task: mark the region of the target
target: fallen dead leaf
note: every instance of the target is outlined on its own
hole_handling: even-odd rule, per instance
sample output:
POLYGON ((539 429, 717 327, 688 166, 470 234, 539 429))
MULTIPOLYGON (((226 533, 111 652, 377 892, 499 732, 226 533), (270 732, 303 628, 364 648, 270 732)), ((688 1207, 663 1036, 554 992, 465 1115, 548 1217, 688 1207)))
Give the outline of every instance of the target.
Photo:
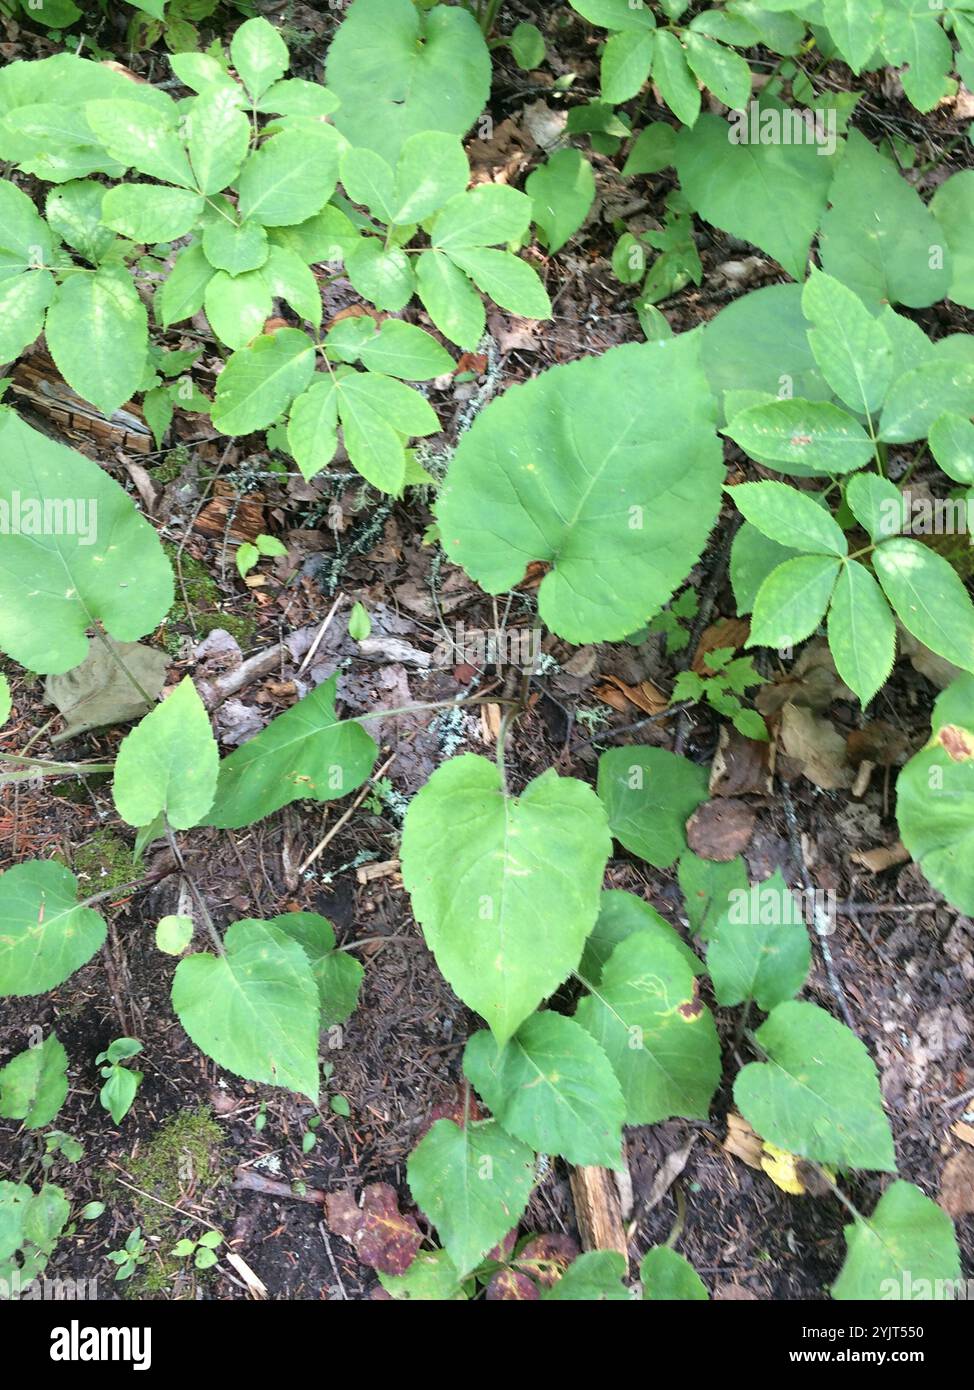
POLYGON ((599 698, 621 712, 625 712, 628 704, 649 715, 657 715, 667 708, 668 700, 653 682, 645 680, 637 686, 628 685, 615 675, 605 675, 603 684, 594 692, 599 698), (621 695, 621 703, 616 702, 621 695))
POLYGON ((408 1269, 422 1244, 423 1236, 415 1220, 399 1211, 397 1193, 388 1183, 372 1183, 363 1188, 361 1206, 350 1192, 327 1193, 325 1201, 328 1225, 331 1231, 351 1244, 362 1264, 391 1275, 401 1275, 408 1269))
POLYGON ((854 852, 849 856, 851 860, 872 872, 878 874, 892 867, 908 862, 911 857, 902 842, 898 841, 889 846, 881 846, 870 850, 854 852))
POLYGON ((947 1162, 942 1173, 938 1198, 938 1203, 955 1221, 974 1211, 974 1152, 967 1149, 955 1153, 947 1162))
POLYGON ((824 790, 852 787, 854 775, 846 760, 846 742, 832 723, 809 709, 789 702, 782 707, 778 735, 781 751, 795 762, 808 780, 824 790))
POLYGON ((771 793, 776 748, 772 743, 747 738, 727 723, 721 725, 717 748, 710 772, 709 789, 712 796, 733 797, 754 793, 766 795, 771 793))
POLYGON ((742 1116, 735 1112, 729 1112, 727 1118, 727 1134, 722 1145, 723 1149, 749 1166, 758 1170, 762 1169, 763 1146, 761 1139, 742 1116))
POLYGON ((701 675, 714 675, 713 671, 706 665, 705 658, 708 653, 723 648, 732 648, 737 651, 744 645, 750 633, 750 621, 744 618, 724 618, 707 627, 702 634, 692 661, 692 670, 701 675))
POLYGON ((739 798, 725 798, 706 802, 697 809, 687 823, 687 838, 690 848, 703 858, 718 862, 727 862, 733 859, 748 846, 753 832, 756 816, 754 809, 739 798))
POLYGON ((974 1148, 974 1126, 962 1121, 958 1121, 952 1126, 951 1131, 958 1139, 974 1148))

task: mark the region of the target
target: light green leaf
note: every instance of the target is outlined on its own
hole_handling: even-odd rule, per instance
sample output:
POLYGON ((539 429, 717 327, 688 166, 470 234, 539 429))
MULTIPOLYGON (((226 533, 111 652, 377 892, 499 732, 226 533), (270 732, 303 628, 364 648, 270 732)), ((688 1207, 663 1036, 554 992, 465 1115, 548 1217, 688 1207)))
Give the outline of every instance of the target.
POLYGON ((654 28, 656 22, 648 0, 570 0, 571 7, 592 23, 615 30, 654 28))
POLYGON ((437 1120, 409 1156, 407 1167, 408 1184, 414 1200, 436 1228, 449 1257, 459 1273, 466 1274, 519 1223, 533 1186, 534 1154, 525 1144, 505 1133, 495 1119, 460 1126, 448 1119, 437 1120))
POLYGON ((320 327, 322 316, 322 305, 321 296, 315 276, 302 258, 290 248, 272 244, 262 274, 272 294, 286 301, 298 316, 316 328, 320 327))
POLYGON ((900 78, 906 96, 920 112, 931 111, 951 89, 949 75, 953 66, 953 55, 951 43, 941 26, 938 10, 906 3, 885 6, 883 14, 882 43, 883 52, 890 63, 902 67, 900 78))
POLYGON ((858 413, 870 413, 881 407, 890 383, 893 367, 892 349, 882 320, 874 317, 854 293, 832 277, 813 269, 802 293, 802 310, 813 326, 807 337, 823 376, 843 402, 858 413))
POLYGON ((335 936, 331 923, 319 914, 310 912, 297 912, 278 915, 269 924, 300 945, 308 959, 318 989, 321 1014, 319 1027, 326 1029, 344 1022, 355 1009, 364 972, 362 966, 349 953, 335 949, 335 936))
MULTIPOLYGON (((630 150, 622 171, 623 177, 631 177, 640 174, 650 174, 659 172, 673 164, 676 152, 676 132, 671 125, 665 122, 654 122, 638 134, 630 150)), ((525 186, 531 194, 530 177, 525 186)))
POLYGON ((113 792, 116 808, 123 820, 136 827, 146 826, 162 813, 173 828, 183 830, 198 824, 213 804, 220 758, 207 713, 191 679, 187 675, 167 699, 153 709, 122 742, 116 759, 113 792))
POLYGON ((707 794, 706 770, 664 749, 639 746, 610 749, 600 756, 598 770, 598 793, 606 808, 613 837, 632 852, 658 868, 668 868, 686 847, 685 822, 707 794))
POLYGON ((877 151, 863 135, 853 129, 850 133, 829 194, 831 205, 822 222, 820 242, 822 269, 848 286, 868 304, 901 303, 914 308, 922 308, 944 297, 951 282, 951 259, 948 250, 939 266, 930 251, 945 240, 934 217, 891 161, 877 151))
POLYGON ((839 676, 854 692, 865 707, 889 677, 896 654, 896 633, 894 619, 882 591, 869 571, 855 560, 843 565, 835 586, 828 618, 828 640, 839 676))
POLYGON ((405 455, 402 436, 429 435, 439 430, 439 422, 432 408, 417 392, 392 378, 373 372, 366 373, 350 371, 335 377, 338 410, 350 459, 363 476, 382 490, 394 493, 401 491, 405 474, 405 455))
POLYGON ((0 362, 6 363, 13 362, 25 348, 36 340, 44 325, 45 312, 55 293, 55 280, 48 271, 38 270, 9 276, 0 280, 0 362))
POLYGON ((383 321, 378 330, 362 342, 357 355, 368 370, 411 381, 426 381, 453 372, 455 364, 451 356, 432 336, 421 329, 397 319, 390 318, 383 321))
POLYGON ((739 1072, 734 1085, 734 1098, 743 1116, 762 1138, 799 1156, 833 1166, 895 1171, 895 1158, 889 1124, 885 1114, 875 1065, 863 1044, 850 1029, 814 1004, 790 1001, 779 1004, 756 1032, 756 1040, 769 1060, 749 1063, 739 1072))
POLYGON ((861 1217, 844 1228, 847 1250, 846 1260, 830 1294, 838 1301, 950 1301, 963 1295, 964 1285, 957 1242, 949 1214, 909 1182, 895 1181, 884 1193, 870 1217, 861 1217))
POLYGON ((338 798, 359 786, 369 774, 377 752, 374 741, 357 722, 338 720, 335 713, 336 676, 332 676, 304 699, 274 719, 262 732, 221 761, 215 802, 204 823, 225 828, 239 828, 263 818, 298 799, 326 801, 338 798))
POLYGON ((312 217, 293 227, 269 228, 270 241, 295 251, 309 265, 327 261, 341 261, 349 249, 359 242, 359 233, 347 216, 334 206, 328 205, 312 217))
POLYGON ((722 432, 736 442, 746 453, 764 463, 798 465, 813 472, 839 474, 861 467, 873 458, 874 445, 860 423, 846 411, 828 402, 782 399, 768 404, 754 406, 737 413, 722 432))
POLYGON ((504 593, 517 585, 532 558, 554 562, 539 589, 539 614, 548 627, 570 641, 618 640, 633 632, 667 601, 701 552, 717 512, 722 463, 713 428, 713 403, 698 363, 698 340, 691 334, 661 342, 615 348, 601 356, 558 366, 491 402, 460 440, 436 507, 446 554, 489 593, 504 593))
POLYGON ((654 80, 666 104, 686 127, 693 127, 700 113, 701 97, 695 80, 690 71, 684 49, 676 35, 668 30, 659 30, 654 37, 652 69, 654 80))
POLYGON ((261 331, 273 308, 272 296, 266 280, 259 269, 233 276, 223 271, 216 271, 205 287, 204 306, 208 321, 216 336, 233 349, 257 348, 261 331))
POLYGON ((79 395, 95 404, 102 413, 109 417, 138 390, 144 374, 148 342, 148 321, 145 307, 128 273, 107 265, 91 273, 74 274, 60 284, 48 311, 45 330, 48 348, 57 367, 79 395))
MULTIPOLYGON (((807 324, 802 313, 802 286, 792 284, 771 285, 743 295, 718 312, 703 328, 701 360, 714 394, 725 401, 732 391, 757 390, 778 397, 797 397, 808 401, 827 400, 831 392, 818 368, 808 341, 807 324)), ((811 471, 800 467, 796 471, 811 471)))
POLYGON ((101 143, 113 158, 158 180, 188 188, 197 187, 194 175, 176 127, 176 107, 171 102, 166 109, 154 108, 140 102, 116 99, 88 101, 84 108, 85 117, 101 143))
POLYGON ((731 109, 742 110, 747 106, 751 96, 751 72, 746 61, 732 49, 688 29, 684 34, 686 46, 686 59, 695 76, 723 103, 731 109))
POLYGON ((239 108, 241 95, 237 86, 213 85, 196 97, 189 107, 185 128, 189 157, 201 193, 211 195, 219 192, 235 182, 247 155, 250 141, 250 125, 246 116, 239 108))
POLYGON ((156 312, 160 323, 164 328, 191 317, 203 307, 206 289, 215 272, 199 243, 193 243, 185 248, 177 255, 172 269, 157 291, 156 302, 156 312))
POLYGON ((470 248, 450 252, 452 261, 470 277, 478 287, 499 305, 510 312, 526 318, 544 319, 550 317, 551 305, 546 291, 536 271, 519 257, 505 251, 485 248, 470 248))
POLYGON ((515 61, 522 70, 538 68, 545 58, 545 42, 540 30, 533 23, 519 22, 512 32, 510 42, 511 51, 515 61))
POLYGON ((948 411, 936 418, 929 428, 929 444, 931 452, 944 473, 956 481, 968 484, 974 483, 974 424, 966 416, 948 411))
POLYGON ((625 1110, 621 1089, 607 1057, 590 1035, 571 1018, 547 1011, 532 1014, 501 1049, 489 1031, 480 1031, 469 1038, 464 1055, 464 1072, 501 1126, 510 1134, 543 1153, 564 1157, 569 1163, 601 1165, 616 1169, 621 1163, 621 1133, 625 1110))
POLYGON ((257 102, 288 69, 290 59, 287 46, 277 29, 263 17, 254 17, 235 29, 230 46, 231 61, 253 102, 257 102))
POLYGON ((825 615, 841 565, 840 561, 824 555, 798 556, 777 566, 759 588, 754 605, 748 646, 769 646, 777 648, 790 648, 810 636, 825 615))
POLYGON ((58 862, 32 860, 15 865, 0 876, 0 995, 40 995, 62 983, 90 959, 104 942, 107 929, 103 919, 94 909, 78 906, 78 883, 74 875, 58 862))
POLYGON ((257 222, 246 222, 239 225, 219 215, 208 220, 202 234, 202 249, 210 266, 234 276, 260 268, 266 262, 268 255, 268 238, 266 229, 257 222))
POLYGON ((701 973, 703 968, 701 961, 673 927, 662 918, 651 905, 632 893, 616 890, 608 890, 601 893, 599 917, 587 940, 578 972, 584 983, 590 987, 598 983, 605 963, 618 943, 637 932, 647 932, 677 949, 694 972, 701 973))
POLYGON ((614 1250, 592 1250, 578 1256, 554 1285, 544 1291, 541 1298, 545 1301, 630 1301, 631 1295, 622 1281, 626 1273, 626 1261, 620 1253, 614 1250))
POLYGON ((396 168, 392 206, 393 222, 400 225, 424 221, 452 198, 463 193, 469 181, 469 164, 461 142, 455 135, 435 130, 416 133, 404 142, 396 168))
POLYGON ((770 878, 731 903, 714 928, 707 951, 707 965, 713 980, 717 1002, 726 1008, 754 1000, 765 1013, 798 993, 807 978, 810 962, 810 943, 801 908, 778 869, 770 878))
POLYGON ((824 0, 824 16, 826 25, 840 54, 856 74, 860 73, 878 48, 883 32, 883 20, 884 8, 882 0, 824 0))
POLYGON ((257 110, 281 115, 320 118, 330 116, 338 108, 339 102, 335 94, 316 82, 293 78, 276 81, 265 93, 257 104, 257 110))
POLYGON ((600 81, 602 100, 611 105, 618 105, 628 101, 639 93, 648 79, 653 59, 655 35, 654 30, 633 28, 613 33, 608 39, 602 52, 600 81))
POLYGON ((965 674, 954 681, 936 700, 932 718, 932 734, 929 743, 909 760, 897 780, 897 817, 902 840, 932 886, 965 914, 974 912, 974 684, 974 678, 965 674))
POLYGON ((395 1301, 465 1301, 465 1296, 461 1288, 461 1277, 444 1249, 432 1251, 420 1251, 403 1275, 395 1276, 378 1271, 379 1283, 395 1301))
POLYGON ((861 472, 852 477, 846 486, 845 499, 853 514, 874 541, 880 541, 898 533, 903 526, 904 498, 897 487, 886 478, 870 472, 861 472))
POLYGON ((340 142, 334 127, 323 124, 288 127, 269 139, 250 155, 243 167, 238 182, 240 216, 242 220, 254 220, 268 227, 292 226, 304 222, 324 207, 334 191, 337 182, 340 142))
POLYGON ((22 271, 52 265, 53 251, 51 232, 27 195, 8 179, 0 179, 0 276, 6 277, 22 271))
POLYGON ((0 410, 0 455, 3 459, 0 498, 9 515, 20 514, 21 533, 4 535, 0 555, 0 648, 27 669, 43 673, 60 673, 82 664, 89 650, 86 630, 98 619, 118 641, 134 641, 151 631, 163 618, 174 600, 171 568, 154 531, 113 477, 89 459, 27 426, 12 410, 0 410), (23 506, 32 507, 33 524, 23 506), (49 524, 42 525, 46 506, 49 524))
POLYGON ((482 184, 473 189, 453 197, 436 216, 430 235, 432 247, 450 253, 480 247, 485 247, 518 240, 527 234, 532 214, 531 198, 504 184, 482 184))
POLYGON ((274 333, 257 337, 251 346, 234 353, 218 378, 213 413, 213 425, 223 434, 241 435, 271 425, 307 386, 314 372, 315 358, 314 345, 308 336, 296 329, 281 329, 274 333))
POLYGON ((186 916, 174 915, 166 915, 158 922, 155 935, 155 944, 160 951, 175 956, 181 955, 192 941, 194 930, 192 919, 186 916))
POLYGON ((534 221, 543 231, 549 254, 555 254, 580 229, 592 205, 595 195, 595 178, 590 163, 573 147, 551 153, 546 163, 535 169, 527 178, 524 188, 532 200, 534 221))
POLYGON ((676 1301, 707 1301, 709 1296, 705 1286, 691 1264, 677 1252, 665 1246, 655 1246, 646 1252, 640 1264, 640 1278, 643 1300, 676 1301))
POLYGON ((182 959, 176 967, 171 994, 173 1008, 190 1039, 221 1066, 249 1080, 289 1088, 317 1103, 319 1092, 318 1063, 319 996, 312 970, 302 947, 269 922, 246 920, 233 923, 224 935, 224 955, 198 953, 182 959))
POLYGON ((720 1048, 712 1016, 700 1000, 695 974, 679 952, 670 944, 642 931, 619 943, 606 963, 599 986, 578 1004, 575 1017, 604 1048, 618 1076, 626 1102, 627 1124, 654 1124, 675 1116, 705 1119, 721 1073, 720 1048))
POLYGON ((954 302, 974 309, 974 252, 970 231, 974 218, 974 170, 966 169, 950 176, 937 190, 930 204, 930 211, 937 220, 951 254, 952 272, 948 293, 954 302))
POLYGON ((38 1129, 50 1123, 61 1109, 68 1092, 67 1068, 68 1056, 62 1044, 53 1032, 48 1034, 41 1045, 33 1045, 15 1056, 0 1071, 0 1117, 21 1120, 27 1129, 38 1129))
POLYGON ((368 637, 371 631, 371 622, 368 611, 361 602, 357 602, 353 604, 348 623, 348 631, 353 640, 361 641, 368 637))
POLYGON ((746 892, 748 887, 747 865, 740 855, 725 863, 703 859, 688 849, 681 856, 678 866, 679 887, 683 893, 690 930, 706 941, 710 940, 717 924, 728 907, 731 892, 746 892))
POLYGON ((486 316, 482 300, 468 279, 445 254, 433 251, 423 251, 417 259, 416 274, 418 295, 436 327, 450 340, 466 350, 475 350, 484 335, 486 316))
POLYGON ((337 449, 338 395, 334 377, 320 377, 293 402, 287 429, 288 446, 304 477, 309 480, 330 463, 337 449))
POLYGON ((727 490, 735 505, 745 518, 769 538, 790 549, 808 553, 844 556, 848 553, 848 544, 845 536, 829 512, 809 495, 787 485, 773 481, 740 484, 727 490))
POLYGON ((114 234, 102 224, 102 208, 106 186, 93 180, 78 179, 51 189, 46 199, 45 212, 51 228, 88 261, 96 265, 106 257, 116 240, 114 234))
POLYGON ((538 1004, 555 990, 578 964, 586 937, 597 919, 602 875, 611 846, 604 810, 589 786, 548 770, 516 798, 504 793, 496 766, 479 756, 465 755, 444 763, 414 798, 406 814, 401 850, 404 882, 412 898, 414 914, 445 978, 458 995, 485 1018, 499 1044, 505 1042, 538 1004))
MULTIPOLYGON (((776 259, 795 280, 804 279, 810 244, 817 231, 825 208, 834 162, 813 143, 769 144, 733 142, 735 128, 716 116, 703 115, 693 129, 681 132, 677 140, 676 166, 683 189, 692 207, 707 221, 756 245, 776 259)), ((766 103, 761 110, 782 111, 781 107, 766 103)), ((668 36, 675 47, 678 40, 668 36)), ((660 78, 657 66, 653 77, 660 78)))
POLYGON ((907 629, 927 647, 962 669, 974 671, 974 607, 964 585, 948 561, 928 547, 908 538, 895 538, 882 544, 873 552, 873 563, 876 574, 891 605, 907 629))
POLYGON ((414 273, 410 257, 399 247, 386 248, 378 238, 367 237, 360 240, 345 252, 345 270, 354 288, 377 307, 390 312, 398 312, 408 303, 415 289, 414 273))
POLYGON ((6 723, 12 711, 12 702, 9 681, 5 675, 0 674, 0 725, 6 723))
POLYGON ((935 420, 945 412, 953 412, 966 418, 974 414, 974 360, 968 361, 948 358, 928 362, 909 371, 892 383, 880 420, 880 439, 893 443, 912 442, 926 437, 935 420))
POLYGON ((420 132, 441 131, 463 136, 479 115, 489 96, 491 65, 486 43, 473 15, 461 7, 438 5, 428 13, 421 12, 408 0, 355 0, 330 45, 327 60, 327 84, 341 102, 334 121, 353 146, 369 146, 394 165, 405 140, 420 132))
POLYGON ((120 184, 106 191, 102 205, 102 220, 106 226, 135 241, 149 244, 175 240, 187 234, 195 226, 204 207, 204 198, 188 190, 153 184, 120 184))
POLYGON ((395 223, 395 174, 391 165, 380 155, 370 148, 352 146, 345 150, 340 160, 340 176, 346 195, 352 202, 368 209, 374 216, 387 225, 395 223))

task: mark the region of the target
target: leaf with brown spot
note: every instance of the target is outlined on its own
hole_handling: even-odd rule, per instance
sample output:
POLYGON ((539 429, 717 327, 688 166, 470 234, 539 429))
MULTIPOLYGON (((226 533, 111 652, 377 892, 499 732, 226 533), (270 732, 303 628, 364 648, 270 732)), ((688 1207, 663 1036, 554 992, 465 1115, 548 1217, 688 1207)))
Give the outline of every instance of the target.
POLYGON ((390 1275, 403 1275, 415 1259, 424 1238, 414 1218, 399 1212, 397 1193, 387 1183, 373 1183, 363 1189, 361 1206, 349 1192, 328 1193, 326 1197, 327 1220, 330 1230, 350 1244, 363 1264, 390 1275))
POLYGON ((516 1266, 521 1270, 529 1273, 542 1288, 549 1288, 553 1286, 580 1252, 577 1243, 571 1237, 557 1233, 545 1233, 531 1238, 525 1245, 515 1261, 516 1266))
POLYGON ((941 727, 938 732, 935 741, 941 745, 953 762, 967 762, 974 756, 974 735, 959 726, 947 724, 941 727))

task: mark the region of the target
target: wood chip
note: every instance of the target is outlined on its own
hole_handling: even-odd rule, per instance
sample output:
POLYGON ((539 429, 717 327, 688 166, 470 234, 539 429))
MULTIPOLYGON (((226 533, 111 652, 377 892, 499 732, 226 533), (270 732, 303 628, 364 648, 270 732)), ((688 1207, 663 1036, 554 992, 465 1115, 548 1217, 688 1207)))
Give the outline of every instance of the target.
POLYGON ((890 846, 881 846, 870 850, 853 852, 849 857, 851 861, 858 864, 872 872, 877 874, 895 866, 908 862, 911 857, 909 853, 901 842, 897 842, 890 846))
POLYGON ((595 1166, 573 1167, 570 1174, 570 1183, 583 1250, 616 1250, 628 1260, 628 1247, 622 1223, 619 1196, 613 1174, 606 1168, 595 1166))

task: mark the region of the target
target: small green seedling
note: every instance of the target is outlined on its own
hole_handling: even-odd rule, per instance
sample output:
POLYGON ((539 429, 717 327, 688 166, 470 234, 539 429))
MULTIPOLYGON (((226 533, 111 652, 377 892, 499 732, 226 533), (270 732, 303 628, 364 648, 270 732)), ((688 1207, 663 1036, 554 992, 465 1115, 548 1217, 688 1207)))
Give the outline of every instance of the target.
POLYGON ((142 1235, 141 1228, 137 1226, 129 1234, 122 1249, 109 1252, 107 1258, 118 1267, 114 1277, 116 1282, 121 1282, 130 1278, 149 1257, 147 1242, 142 1235))
POLYGON ((131 1070, 123 1065, 125 1061, 139 1054, 143 1049, 142 1043, 132 1038, 121 1038, 112 1042, 107 1050, 97 1055, 96 1064, 106 1064, 101 1067, 101 1074, 105 1082, 99 1094, 100 1103, 111 1115, 114 1122, 119 1123, 130 1109, 143 1078, 143 1073, 131 1070))
POLYGON ((283 556, 287 554, 287 550, 283 543, 276 538, 265 534, 257 535, 255 543, 245 542, 240 545, 236 554, 236 565, 242 579, 256 567, 261 558, 283 556))
POLYGON ((192 1255, 195 1269, 204 1270, 213 1267, 218 1261, 216 1250, 222 1243, 224 1238, 221 1232, 214 1230, 206 1231, 198 1240, 184 1238, 179 1240, 171 1252, 176 1258, 187 1258, 192 1255))

